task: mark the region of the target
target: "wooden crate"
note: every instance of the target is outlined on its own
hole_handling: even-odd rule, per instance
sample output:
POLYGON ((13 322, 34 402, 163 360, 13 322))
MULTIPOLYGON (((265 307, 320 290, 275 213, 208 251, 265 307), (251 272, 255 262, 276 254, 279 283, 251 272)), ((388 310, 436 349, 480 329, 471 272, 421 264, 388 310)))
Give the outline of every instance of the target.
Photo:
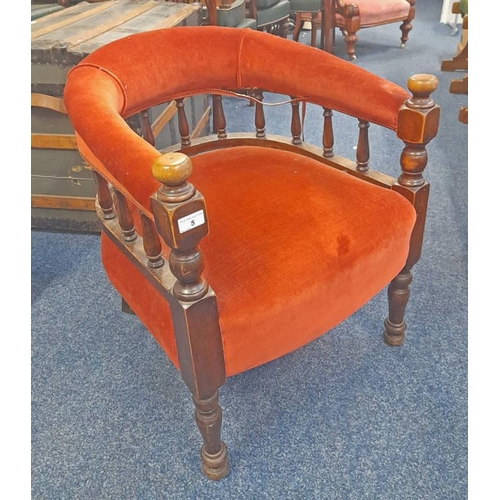
MULTIPOLYGON (((62 98, 66 76, 69 70, 86 56, 102 45, 131 34, 165 27, 201 25, 201 6, 158 0, 106 0, 98 3, 82 2, 33 21, 31 26, 32 76, 31 90, 32 118, 32 228, 43 229, 85 231, 98 231, 99 227, 94 207, 95 189, 91 172, 78 153, 73 129, 66 115, 62 98)), ((175 102, 151 108, 148 115, 156 136, 156 146, 160 149, 180 141, 175 119, 176 113, 175 102)), ((210 109, 207 97, 197 96, 185 100, 185 107, 193 137, 208 135, 210 109)), ((141 133, 141 123, 138 114, 126 120, 135 131, 141 133)))

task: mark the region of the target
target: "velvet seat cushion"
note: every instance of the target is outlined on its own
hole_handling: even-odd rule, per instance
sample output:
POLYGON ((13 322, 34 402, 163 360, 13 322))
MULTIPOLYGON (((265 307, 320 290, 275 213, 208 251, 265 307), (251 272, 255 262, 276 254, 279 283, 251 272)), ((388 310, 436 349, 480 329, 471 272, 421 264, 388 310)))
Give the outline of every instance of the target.
MULTIPOLYGON (((302 346, 329 330, 360 307, 385 286, 404 266, 408 253, 410 235, 415 221, 415 210, 409 202, 396 192, 366 183, 311 159, 288 152, 252 146, 244 146, 225 150, 213 151, 193 158, 194 171, 190 179, 206 199, 210 231, 201 244, 205 265, 204 275, 217 295, 227 376, 233 375, 277 358, 302 346)), ((177 367, 178 362, 167 303, 104 234, 102 244, 103 264, 110 280, 155 337, 177 367)))
MULTIPOLYGON (((407 18, 410 10, 410 3, 406 0, 345 0, 345 5, 355 4, 359 7, 360 25, 363 26, 377 25, 402 20, 407 18)), ((336 19, 337 25, 344 26, 345 20, 341 15, 337 14, 336 19)))

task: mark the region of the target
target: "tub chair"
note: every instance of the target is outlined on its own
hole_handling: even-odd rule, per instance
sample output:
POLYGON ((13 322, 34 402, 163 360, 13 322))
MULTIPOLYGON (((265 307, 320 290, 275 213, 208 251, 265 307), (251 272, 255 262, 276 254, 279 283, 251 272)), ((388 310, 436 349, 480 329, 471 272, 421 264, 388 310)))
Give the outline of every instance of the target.
POLYGON ((427 163, 426 144, 437 134, 439 111, 429 94, 437 87, 437 78, 423 73, 408 77, 409 91, 323 51, 257 30, 205 26, 168 28, 128 36, 96 50, 69 71, 63 97, 82 156, 95 173, 97 213, 102 223, 101 243, 102 263, 126 310, 133 311, 157 341, 186 384, 193 397, 196 423, 202 436, 201 459, 203 473, 210 479, 222 479, 229 471, 229 452, 223 440, 222 413, 218 390, 228 378, 286 355, 324 334, 335 335, 335 327, 388 286, 388 316, 380 323, 386 343, 398 347, 405 337, 405 313, 413 267, 421 254, 429 187, 422 174, 427 163), (129 127, 124 119, 164 101, 176 101, 181 144, 158 151, 146 118, 139 133, 129 127), (371 122, 401 139, 401 150, 396 153, 399 175, 397 179, 371 169, 368 132, 371 122), (191 140, 182 100, 197 93, 209 93, 216 119, 216 134, 191 140), (359 132, 355 158, 348 159, 335 154, 332 114, 345 114, 359 132), (254 100, 250 131, 227 131, 227 97, 254 100), (274 93, 290 115, 290 136, 277 135, 266 129, 267 96, 274 93), (303 124, 312 108, 319 110, 320 144, 304 143, 303 124), (245 94, 244 89, 258 89, 257 98, 245 94))

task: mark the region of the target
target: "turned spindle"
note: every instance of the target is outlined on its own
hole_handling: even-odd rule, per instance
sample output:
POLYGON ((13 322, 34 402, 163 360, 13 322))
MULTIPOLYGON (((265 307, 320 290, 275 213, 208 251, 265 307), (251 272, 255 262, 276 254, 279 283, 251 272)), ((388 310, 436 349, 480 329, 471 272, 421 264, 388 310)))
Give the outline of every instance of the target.
POLYGON ((302 142, 302 127, 299 109, 300 103, 299 101, 294 100, 293 96, 291 96, 292 101, 291 103, 292 109, 291 128, 292 140, 292 144, 296 145, 300 145, 302 142))
POLYGON ((418 74, 409 78, 407 84, 412 96, 399 111, 397 134, 399 138, 403 140, 406 145, 402 153, 400 161, 402 172, 398 180, 401 185, 409 187, 415 187, 422 186, 425 182, 422 174, 427 164, 427 155, 426 144, 437 134, 440 112, 440 108, 436 106, 430 95, 437 88, 438 80, 435 76, 426 74, 418 74))
POLYGON ((266 136, 265 131, 265 118, 263 106, 262 102, 263 100, 263 93, 261 89, 256 89, 253 96, 257 99, 255 107, 255 122, 256 138, 263 138, 266 136))
POLYGON ((334 139, 332 117, 332 110, 324 108, 323 114, 324 120, 322 141, 323 145, 323 156, 327 158, 335 156, 333 150, 334 144, 334 139))
POLYGON ((412 280, 412 276, 409 270, 405 269, 395 277, 388 286, 388 292, 389 313, 384 323, 384 340, 390 345, 397 346, 403 344, 406 330, 406 324, 404 318, 406 306, 408 302, 410 294, 409 286, 412 280))
POLYGON ((191 145, 190 133, 189 128, 188 122, 185 111, 184 99, 182 98, 176 100, 177 111, 178 119, 178 125, 179 131, 181 138, 181 147, 187 147, 191 145))
POLYGON ((227 138, 226 125, 226 120, 223 107, 221 95, 212 95, 213 105, 213 111, 214 131, 217 135, 219 139, 223 139, 227 138))
POLYGON ((369 170, 369 163, 370 153, 369 146, 368 129, 370 125, 368 121, 360 120, 358 122, 359 131, 357 147, 356 152, 356 161, 357 163, 356 170, 360 172, 365 172, 369 170))
POLYGON ((134 220, 126 199, 124 195, 119 191, 115 189, 113 192, 113 196, 115 201, 115 205, 118 216, 119 225, 122 231, 123 238, 125 242, 133 242, 137 237, 137 233, 136 235, 134 220))
POLYGON ((155 269, 163 266, 164 262, 162 254, 162 248, 160 239, 153 222, 145 215, 141 212, 141 222, 143 233, 143 245, 145 253, 148 259, 148 267, 155 269))
POLYGON ((108 220, 115 218, 116 214, 114 208, 113 200, 112 195, 107 182, 98 172, 94 171, 93 170, 93 174, 96 187, 97 202, 102 212, 103 219, 108 220))
POLYGON ((154 135, 150 121, 149 112, 149 108, 140 112, 139 114, 141 126, 142 136, 147 142, 154 146, 155 144, 155 139, 154 135))

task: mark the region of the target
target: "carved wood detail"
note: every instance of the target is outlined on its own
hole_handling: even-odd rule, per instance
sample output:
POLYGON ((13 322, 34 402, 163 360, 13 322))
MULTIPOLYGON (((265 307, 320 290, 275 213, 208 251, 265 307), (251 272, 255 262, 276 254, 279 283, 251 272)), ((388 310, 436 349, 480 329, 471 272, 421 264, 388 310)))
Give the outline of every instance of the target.
POLYGON ((357 170, 360 172, 365 172, 369 170, 369 164, 370 154, 368 133, 368 129, 370 125, 368 121, 359 120, 358 123, 359 131, 357 147, 356 152, 357 170))
POLYGON ((332 116, 332 111, 324 107, 323 115, 324 119, 323 132, 323 136, 322 140, 323 144, 323 156, 326 158, 330 158, 334 156, 334 138, 332 116))
POLYGON ((113 198, 109 187, 107 182, 97 171, 93 171, 94 180, 96 185, 97 203, 102 211, 102 215, 105 220, 113 219, 116 215, 114 208, 113 198))
POLYGON ((184 103, 184 99, 177 99, 176 102, 178 118, 178 123, 179 131, 181 138, 181 147, 189 146, 191 143, 190 135, 189 126, 185 111, 184 103))

